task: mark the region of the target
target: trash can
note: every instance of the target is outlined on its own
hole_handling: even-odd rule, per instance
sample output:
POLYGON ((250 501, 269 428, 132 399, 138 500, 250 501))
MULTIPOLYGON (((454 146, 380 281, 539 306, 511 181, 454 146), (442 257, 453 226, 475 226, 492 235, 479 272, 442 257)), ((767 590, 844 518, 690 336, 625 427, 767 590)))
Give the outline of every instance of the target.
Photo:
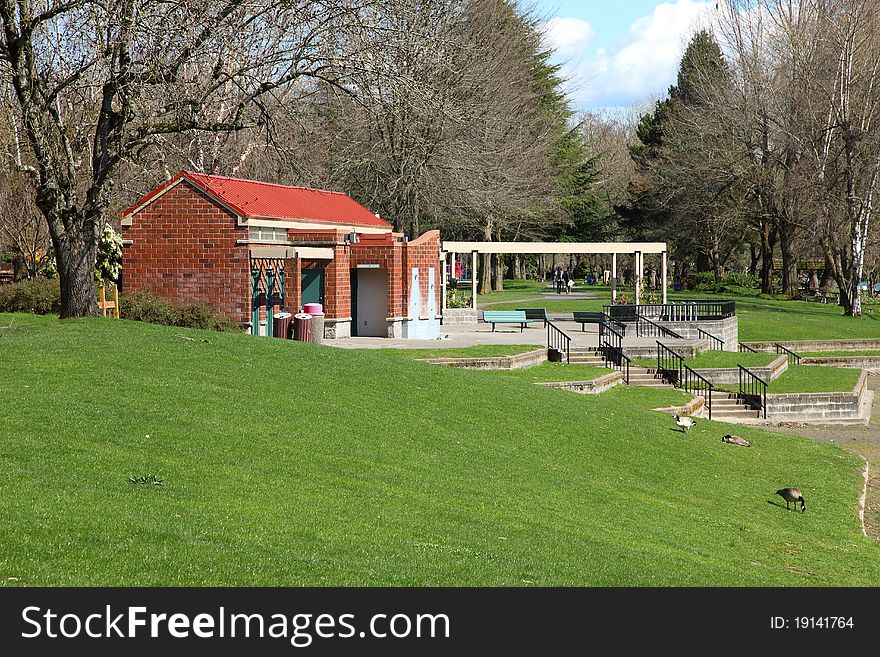
POLYGON ((280 312, 273 315, 273 336, 278 338, 289 339, 290 337, 290 327, 292 314, 287 312, 280 312))
POLYGON ((294 322, 293 339, 298 341, 309 342, 311 341, 312 321, 312 316, 305 313, 299 313, 294 316, 294 322))
POLYGON ((324 314, 320 312, 312 315, 311 338, 311 342, 318 344, 322 343, 324 332, 324 314))

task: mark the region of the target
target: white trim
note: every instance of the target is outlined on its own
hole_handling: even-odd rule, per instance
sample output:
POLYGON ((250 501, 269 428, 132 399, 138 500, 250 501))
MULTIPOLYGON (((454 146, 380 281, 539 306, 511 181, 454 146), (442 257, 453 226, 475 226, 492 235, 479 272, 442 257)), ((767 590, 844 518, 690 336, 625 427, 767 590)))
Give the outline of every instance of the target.
POLYGON ((268 246, 254 245, 249 250, 252 257, 275 258, 281 258, 285 259, 296 258, 315 260, 333 260, 335 256, 333 248, 309 247, 295 247, 275 245, 268 246))
POLYGON ((280 220, 257 218, 252 218, 244 221, 243 225, 267 227, 274 227, 303 230, 336 230, 347 233, 354 232, 365 234, 385 234, 393 232, 391 227, 386 228, 372 227, 353 224, 341 224, 321 223, 293 220, 280 220))
POLYGON ((652 254, 659 254, 667 250, 666 243, 660 242, 636 243, 615 242, 599 243, 591 243, 573 242, 569 243, 549 242, 470 242, 442 241, 442 247, 444 251, 457 253, 476 252, 483 254, 505 254, 510 253, 533 254, 632 254, 636 251, 652 254))

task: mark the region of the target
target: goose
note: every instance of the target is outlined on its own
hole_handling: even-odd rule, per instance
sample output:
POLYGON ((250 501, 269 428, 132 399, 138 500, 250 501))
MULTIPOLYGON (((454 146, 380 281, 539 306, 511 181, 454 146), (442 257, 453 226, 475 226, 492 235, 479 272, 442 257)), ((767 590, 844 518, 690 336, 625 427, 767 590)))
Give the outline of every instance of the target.
POLYGON ((790 511, 789 503, 792 502, 796 504, 800 501, 802 508, 802 513, 805 512, 805 501, 803 496, 797 488, 788 487, 778 490, 777 492, 786 502, 786 506, 790 511))
POLYGON ((691 427, 695 426, 696 421, 691 418, 687 417, 683 417, 674 414, 672 417, 676 420, 676 425, 682 428, 683 432, 687 433, 691 427))
POLYGON ((726 435, 721 438, 723 442, 745 447, 751 446, 750 442, 738 436, 734 435, 726 435))

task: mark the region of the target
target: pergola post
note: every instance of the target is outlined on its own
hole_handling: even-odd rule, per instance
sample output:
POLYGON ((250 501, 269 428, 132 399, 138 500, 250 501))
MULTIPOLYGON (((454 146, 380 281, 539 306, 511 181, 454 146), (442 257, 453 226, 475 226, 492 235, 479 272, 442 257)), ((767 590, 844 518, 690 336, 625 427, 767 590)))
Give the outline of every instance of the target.
POLYGON ((478 251, 475 249, 472 253, 472 268, 471 272, 472 294, 472 309, 477 310, 477 261, 478 251))
POLYGON ((612 303, 615 303, 617 298, 617 254, 613 252, 612 257, 611 284, 611 289, 612 303))
POLYGON ((668 266, 667 262, 668 256, 667 251, 664 250, 661 255, 661 275, 662 297, 662 302, 664 305, 668 303, 668 293, 667 286, 668 266))
POLYGON ((635 304, 639 306, 641 298, 640 293, 642 272, 641 253, 640 251, 635 251, 634 256, 634 294, 635 304))

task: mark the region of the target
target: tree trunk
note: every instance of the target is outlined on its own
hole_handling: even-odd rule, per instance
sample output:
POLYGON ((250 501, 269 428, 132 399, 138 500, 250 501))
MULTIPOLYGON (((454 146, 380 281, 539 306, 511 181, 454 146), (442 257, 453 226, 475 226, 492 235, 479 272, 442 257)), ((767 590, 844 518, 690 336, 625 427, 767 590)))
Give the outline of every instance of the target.
POLYGON ((773 256, 776 239, 776 231, 772 230, 768 222, 762 222, 762 226, 761 235, 762 239, 761 244, 761 291, 765 294, 772 294, 772 289, 773 256))
POLYGON ((793 232, 788 225, 783 225, 780 234, 780 246, 783 263, 782 284, 782 289, 783 293, 790 297, 795 297, 799 295, 797 272, 797 259, 794 250, 794 245, 793 232))
POLYGON ((493 291, 502 291, 504 288, 503 284, 505 267, 504 262, 504 254, 493 254, 492 285, 493 291))
POLYGON ((57 266, 60 280, 61 294, 61 319, 98 315, 94 269, 95 265, 97 247, 86 240, 75 240, 55 244, 57 266))
POLYGON ((759 250, 755 244, 750 244, 750 257, 749 274, 754 277, 757 273, 758 264, 760 259, 760 254, 759 250))

